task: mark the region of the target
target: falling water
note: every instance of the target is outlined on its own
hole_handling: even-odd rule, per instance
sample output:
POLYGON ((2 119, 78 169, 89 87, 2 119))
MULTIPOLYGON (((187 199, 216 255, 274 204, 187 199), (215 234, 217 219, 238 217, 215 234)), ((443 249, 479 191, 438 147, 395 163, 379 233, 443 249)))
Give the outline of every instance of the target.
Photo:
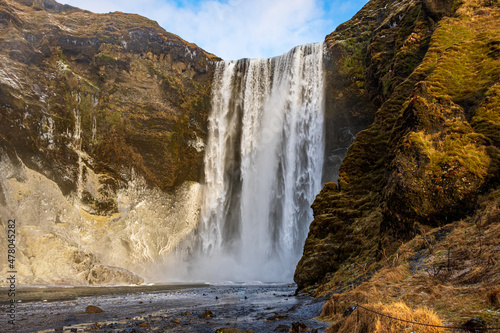
POLYGON ((246 59, 222 62, 217 65, 214 78, 212 110, 209 120, 209 129, 205 160, 205 184, 199 228, 191 266, 190 276, 200 280, 217 281, 290 281, 296 264, 299 260, 312 216, 310 206, 321 187, 321 182, 324 148, 323 129, 324 105, 323 48, 321 43, 296 47, 282 56, 269 59, 246 59))

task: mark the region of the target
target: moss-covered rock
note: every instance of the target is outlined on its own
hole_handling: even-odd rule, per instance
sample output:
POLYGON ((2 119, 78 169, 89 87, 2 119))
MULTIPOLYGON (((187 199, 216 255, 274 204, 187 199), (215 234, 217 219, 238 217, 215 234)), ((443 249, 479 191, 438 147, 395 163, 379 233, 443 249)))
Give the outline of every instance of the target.
POLYGON ((358 105, 359 112, 371 114, 375 105, 377 109, 373 123, 358 134, 340 168, 339 183, 340 191, 327 184, 313 205, 315 215, 304 250, 304 255, 297 267, 295 279, 300 289, 322 284, 330 288, 360 281, 378 267, 378 260, 391 255, 401 243, 415 236, 415 225, 439 226, 463 218, 477 210, 477 198, 498 186, 498 143, 497 132, 499 108, 497 95, 500 78, 497 49, 499 37, 498 26, 490 24, 499 20, 500 8, 498 1, 465 1, 457 2, 413 1, 392 2, 375 0, 369 2, 352 20, 341 26, 327 38, 328 47, 351 57, 344 60, 344 70, 351 73, 352 83, 345 91, 352 89, 354 84, 371 100, 358 105))

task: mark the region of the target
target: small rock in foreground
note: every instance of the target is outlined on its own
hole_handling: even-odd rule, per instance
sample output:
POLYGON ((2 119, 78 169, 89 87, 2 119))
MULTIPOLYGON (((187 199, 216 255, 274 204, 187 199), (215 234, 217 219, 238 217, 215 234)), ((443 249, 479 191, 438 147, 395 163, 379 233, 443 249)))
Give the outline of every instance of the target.
POLYGON ((353 313, 357 308, 357 305, 354 305, 350 307, 345 310, 343 314, 343 317, 347 317, 353 313))
POLYGON ((212 311, 209 310, 205 311, 202 315, 201 313, 200 318, 204 318, 215 317, 215 316, 212 311))
POLYGON ((91 305, 87 306, 87 307, 85 312, 88 313, 101 313, 104 311, 100 308, 96 306, 91 305))
POLYGON ((290 331, 290 327, 286 325, 278 325, 274 330, 274 332, 286 332, 288 333, 290 331))
POLYGON ((292 329, 289 331, 295 333, 305 332, 309 332, 310 330, 305 324, 298 322, 294 322, 296 323, 292 323, 292 329))

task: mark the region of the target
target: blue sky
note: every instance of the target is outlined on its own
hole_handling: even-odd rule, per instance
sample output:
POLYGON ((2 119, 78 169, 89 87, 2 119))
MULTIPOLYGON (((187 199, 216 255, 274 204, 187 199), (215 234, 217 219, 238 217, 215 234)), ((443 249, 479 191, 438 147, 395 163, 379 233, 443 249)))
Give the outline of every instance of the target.
POLYGON ((60 2, 99 13, 118 11, 140 14, 158 22, 164 29, 181 37, 224 59, 255 58, 276 56, 284 53, 296 45, 323 41, 325 36, 331 32, 340 24, 351 18, 369 0, 218 0, 65 0, 60 2))

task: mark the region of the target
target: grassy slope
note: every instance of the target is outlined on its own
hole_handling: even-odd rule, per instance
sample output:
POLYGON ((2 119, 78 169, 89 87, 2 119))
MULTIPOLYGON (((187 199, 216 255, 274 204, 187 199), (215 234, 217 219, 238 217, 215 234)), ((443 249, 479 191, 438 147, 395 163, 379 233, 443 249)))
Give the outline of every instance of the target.
MULTIPOLYGON (((325 319, 333 322, 331 333, 349 326, 349 319, 342 316, 343 311, 357 302, 371 309, 384 310, 390 315, 402 318, 402 313, 389 309, 395 304, 402 302, 413 311, 422 310, 435 315, 444 325, 459 326, 471 318, 479 318, 485 321, 489 327, 500 327, 500 273, 498 269, 500 229, 498 221, 500 214, 500 191, 496 191, 481 200, 482 211, 474 216, 442 227, 424 231, 409 242, 403 243, 394 255, 384 258, 381 263, 382 267, 371 279, 341 294, 335 293, 325 305, 322 315, 325 319)), ((380 320, 380 318, 371 318, 363 309, 360 315, 368 320, 380 320)), ((418 331, 422 331, 422 326, 414 326, 418 331)), ((425 319, 418 322, 429 323, 425 319)), ((391 321, 381 319, 387 324, 391 321)), ((405 328, 413 328, 406 324, 405 328)))

